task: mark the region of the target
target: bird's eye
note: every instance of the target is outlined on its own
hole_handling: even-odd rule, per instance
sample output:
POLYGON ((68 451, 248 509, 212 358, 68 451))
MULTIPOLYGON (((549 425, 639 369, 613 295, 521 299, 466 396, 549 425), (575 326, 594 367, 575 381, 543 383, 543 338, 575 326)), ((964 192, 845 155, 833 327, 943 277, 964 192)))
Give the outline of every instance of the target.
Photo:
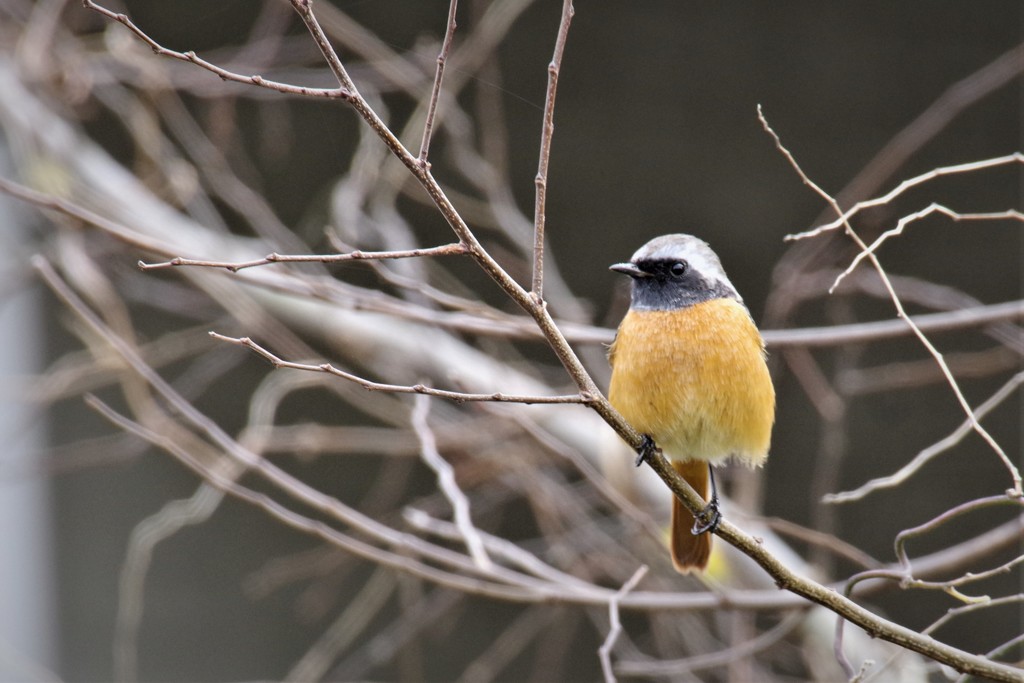
POLYGON ((676 277, 680 277, 686 272, 687 268, 687 264, 684 262, 676 262, 671 265, 670 270, 671 274, 676 277))

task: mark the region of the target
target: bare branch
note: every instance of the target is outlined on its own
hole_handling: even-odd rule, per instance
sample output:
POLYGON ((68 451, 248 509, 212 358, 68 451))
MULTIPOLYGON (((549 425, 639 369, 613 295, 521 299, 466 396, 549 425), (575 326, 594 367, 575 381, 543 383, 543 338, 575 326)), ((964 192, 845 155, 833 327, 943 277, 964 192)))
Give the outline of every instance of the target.
POLYGON ((480 533, 474 525, 470 515, 468 499, 459 487, 452 468, 444 459, 438 451, 435 436, 429 426, 427 419, 430 404, 428 398, 423 394, 416 396, 411 418, 412 425, 421 445, 421 458, 436 474, 439 487, 452 506, 457 527, 473 561, 484 571, 490 570, 493 564, 484 546, 480 533))
MULTIPOLYGON (((826 495, 822 501, 827 503, 845 503, 859 500, 878 490, 899 486, 935 457, 958 444, 972 429, 969 418, 946 437, 921 451, 912 459, 892 475, 873 479, 854 490, 826 495)), ((980 420, 1014 394, 1024 381, 1024 372, 1016 374, 989 398, 975 409, 975 417, 980 420)))
POLYGON ((357 250, 340 254, 314 254, 304 255, 271 253, 262 258, 247 261, 233 262, 202 260, 179 257, 164 262, 150 263, 139 261, 138 266, 141 270, 148 270, 187 266, 198 267, 219 268, 234 272, 244 269, 277 263, 300 263, 304 262, 331 263, 366 260, 380 260, 467 254, 468 249, 459 242, 436 247, 406 250, 371 252, 357 250))
POLYGON ((569 28, 574 12, 572 0, 564 0, 562 12, 553 57, 548 67, 548 81, 544 111, 544 120, 536 183, 534 226, 533 269, 531 294, 539 301, 543 299, 543 272, 545 229, 545 211, 548 173, 551 145, 554 129, 554 108, 559 74, 569 28))
POLYGON ((441 49, 437 61, 436 71, 424 124, 422 140, 418 160, 422 165, 426 165, 432 136, 434 120, 445 68, 455 31, 457 27, 456 18, 457 0, 450 0, 449 10, 446 30, 441 49))
POLYGON ((313 365, 285 361, 248 338, 236 338, 210 332, 211 337, 248 348, 264 358, 276 368, 285 368, 315 372, 322 372, 334 375, 356 383, 369 390, 396 393, 422 394, 451 400, 457 402, 487 401, 532 404, 590 404, 594 399, 583 394, 552 396, 530 396, 508 395, 500 393, 484 394, 472 394, 431 388, 421 384, 413 385, 396 385, 374 382, 336 368, 328 363, 313 365))
POLYGON ((906 551, 906 545, 907 541, 930 532, 962 515, 979 510, 995 506, 1012 505, 1019 507, 1024 507, 1024 499, 1014 496, 1009 491, 1006 495, 985 497, 960 504, 949 509, 925 523, 901 531, 897 536, 894 544, 896 556, 908 577, 912 576, 910 559, 906 551))
MULTIPOLYGON (((1016 152, 1008 155, 977 161, 937 168, 903 181, 893 189, 879 197, 858 202, 844 212, 836 204, 834 208, 838 218, 830 222, 807 231, 787 236, 787 240, 799 240, 817 236, 823 233, 843 227, 849 231, 848 223, 850 219, 865 209, 887 204, 908 190, 939 177, 971 172, 1013 164, 1024 164, 1024 153, 1016 152)), ((802 173, 792 156, 782 148, 777 137, 768 125, 759 108, 759 117, 767 132, 776 139, 776 145, 788 159, 798 174, 802 173)), ((802 180, 830 203, 836 202, 829 194, 804 176, 802 180)), ((862 246, 862 252, 869 252, 868 247, 862 246)), ((1010 218, 1020 218, 1011 214, 1010 218)))
POLYGON ((215 74, 223 80, 251 85, 287 94, 304 96, 347 100, 352 94, 344 88, 325 89, 299 86, 268 80, 258 75, 244 75, 226 70, 199 57, 193 51, 181 52, 169 49, 159 44, 130 20, 126 14, 112 12, 90 0, 83 0, 83 6, 123 25, 149 46, 155 54, 190 63, 215 74))
MULTIPOLYGON (((513 601, 609 605, 614 593, 596 586, 572 587, 538 579, 498 565, 484 568, 461 553, 452 552, 381 525, 292 478, 233 441, 172 391, 162 379, 101 327, 98 333, 173 406, 187 423, 232 458, 296 500, 341 525, 350 525, 372 541, 351 537, 319 521, 298 514, 265 494, 254 492, 194 461, 190 465, 210 483, 255 505, 284 522, 364 558, 456 590, 513 601)), ((378 384, 324 365, 314 366, 286 362, 244 338, 216 337, 249 347, 278 367, 289 367, 338 375, 372 390, 439 396, 453 400, 501 401, 515 398, 522 402, 582 403, 594 410, 633 448, 640 446, 640 436, 610 407, 545 308, 541 294, 543 249, 535 250, 534 288, 529 292, 513 280, 506 270, 483 248, 432 175, 424 159, 413 157, 357 90, 314 15, 311 0, 291 0, 341 86, 338 97, 350 105, 418 181, 450 225, 464 249, 516 304, 529 314, 580 391, 576 395, 548 397, 448 392, 421 386, 378 384)), ((826 606, 873 634, 963 670, 1004 680, 1014 680, 1019 671, 962 652, 881 619, 848 600, 836 596, 826 587, 798 576, 765 551, 759 542, 725 521, 718 534, 750 556, 772 576, 781 587, 826 606)), ((881 276, 903 322, 932 353, 968 415, 972 429, 987 437, 962 395, 941 355, 929 344, 920 327, 907 318, 893 287, 873 254, 848 224, 843 225, 881 276)), ((190 453, 170 439, 101 409, 115 424, 153 442, 187 464, 190 453)), ((658 453, 650 465, 690 509, 698 509, 703 502, 679 478, 658 453)), ((657 603, 660 610, 673 602, 662 595, 625 594, 617 604, 624 608, 657 603)), ((731 593, 723 596, 703 595, 693 603, 740 604, 751 596, 731 593)), ((990 436, 986 438, 1015 474, 1016 470, 990 436)), ((186 53, 166 52, 166 56, 199 64, 186 53)), ((127 26, 138 38, 142 32, 108 12, 106 16, 127 26)), ((788 596, 774 604, 798 605, 788 596)), ((88 320, 81 304, 71 308, 88 320)), ((320 282, 306 282, 308 295, 320 282)), ((243 81, 266 87, 262 79, 243 81)), ((1020 494, 1020 476, 1016 475, 1016 494, 1020 494)), ((820 192, 801 171, 803 180, 820 192)), ((150 39, 142 38, 151 47, 159 47, 150 39)), ((1010 318, 1020 314, 1002 312, 1010 318)), ((440 73, 434 84, 440 88, 440 73)))
POLYGON ((321 636, 292 667, 283 681, 318 681, 324 679, 339 652, 347 646, 363 632, 383 609, 395 590, 396 579, 393 572, 379 568, 368 581, 361 587, 356 595, 321 636))

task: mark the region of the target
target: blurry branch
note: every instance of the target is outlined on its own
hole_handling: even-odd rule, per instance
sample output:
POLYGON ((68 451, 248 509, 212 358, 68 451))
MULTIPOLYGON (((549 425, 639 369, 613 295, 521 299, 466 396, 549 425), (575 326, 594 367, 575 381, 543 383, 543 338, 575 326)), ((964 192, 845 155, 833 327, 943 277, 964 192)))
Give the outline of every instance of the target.
POLYGON ((777 148, 788 161, 803 183, 825 200, 833 209, 838 217, 832 224, 792 237, 798 239, 812 237, 830 226, 842 226, 847 234, 870 261, 872 266, 883 282, 899 318, 904 321, 939 366, 960 406, 967 416, 972 429, 989 445, 1006 467, 1012 480, 1012 486, 1007 492, 1008 497, 1024 497, 1020 472, 998 443, 980 423, 966 399, 942 355, 923 332, 906 313, 901 300, 892 285, 888 275, 875 255, 859 236, 849 222, 849 217, 861 208, 885 203, 906 189, 941 175, 971 171, 1011 163, 1024 163, 1024 154, 1019 152, 995 159, 937 169, 903 182, 896 188, 879 199, 860 202, 848 211, 844 212, 835 199, 808 177, 771 127, 758 106, 758 116, 765 130, 773 139, 777 148))
POLYGON ((677 677, 690 672, 713 669, 720 669, 726 667, 731 663, 769 648, 788 636, 799 626, 803 615, 794 613, 784 616, 777 624, 756 637, 718 652, 696 655, 684 659, 653 661, 624 661, 617 664, 615 668, 620 673, 630 676, 659 677, 677 677))
MULTIPOLYGON (((293 497, 392 546, 406 550, 400 556, 364 543, 290 510, 268 496, 240 486, 233 478, 200 462, 173 441, 123 417, 96 400, 90 402, 111 422, 170 453, 216 488, 259 507, 291 527, 308 532, 357 555, 463 592, 514 601, 561 601, 580 604, 607 604, 614 592, 597 587, 573 589, 566 583, 546 587, 523 575, 498 568, 486 574, 492 580, 473 578, 480 570, 465 557, 393 531, 309 487, 241 447, 189 405, 126 345, 103 326, 59 279, 46 262, 38 259, 34 264, 54 291, 100 335, 176 409, 240 464, 255 471, 293 497), (405 555, 412 551, 470 576, 431 567, 405 555)), ((878 617, 820 585, 793 574, 766 551, 758 540, 746 535, 725 520, 717 533, 744 551, 770 572, 780 586, 824 605, 879 636, 969 671, 980 672, 1000 680, 1015 680, 1005 675, 1011 669, 959 652, 878 617)), ((733 608, 758 605, 771 610, 789 601, 773 599, 768 594, 734 592, 727 595, 630 595, 621 601, 635 609, 711 608, 725 600, 733 608)), ((659 453, 651 458, 652 467, 664 475, 676 495, 697 497, 678 477, 671 477, 672 468, 659 453)))
MULTIPOLYGON (((174 440, 120 415, 94 397, 90 404, 113 423, 166 451, 220 490, 260 507, 290 526, 313 534, 354 553, 385 565, 404 569, 424 578, 464 591, 508 599, 517 594, 528 601, 548 599, 570 587, 563 583, 557 591, 534 578, 496 566, 486 569, 479 568, 466 556, 397 532, 305 484, 240 445, 185 400, 141 359, 128 343, 113 334, 66 285, 43 258, 35 258, 34 264, 46 283, 91 329, 110 343, 117 353, 167 401, 173 409, 219 447, 237 465, 258 474, 296 500, 405 553, 423 556, 444 566, 470 573, 467 577, 429 566, 414 558, 381 549, 349 536, 287 508, 266 494, 246 488, 235 482, 240 471, 237 467, 229 470, 203 463, 174 440), (472 578, 474 574, 481 574, 491 580, 472 578), (502 586, 495 582, 511 581, 509 586, 502 586)), ((613 592, 588 584, 587 594, 603 603, 613 592)))
POLYGON ((393 572, 379 568, 359 590, 356 595, 334 620, 321 636, 293 666, 283 680, 301 682, 323 680, 337 658, 338 653, 342 651, 370 626, 373 620, 383 609, 393 594, 397 581, 393 572))
MULTIPOLYGON (((764 330, 763 335, 768 347, 824 347, 875 341, 914 334, 913 329, 903 319, 897 319, 819 327, 782 330, 764 330)), ((1004 303, 983 305, 946 312, 907 316, 905 320, 910 321, 920 332, 940 332, 986 325, 994 322, 1024 318, 1024 299, 1004 303)))
POLYGON ((444 459, 438 451, 435 437, 429 426, 427 418, 430 403, 425 395, 421 394, 416 397, 411 417, 412 426, 421 444, 421 458, 436 475, 439 487, 451 504, 456 525, 470 555, 475 563, 483 570, 488 570, 493 566, 485 548, 479 531, 473 524, 469 508, 469 500, 459 487, 452 468, 444 459))
POLYGON ((648 570, 648 566, 640 566, 632 576, 609 601, 609 617, 610 627, 605 639, 598 650, 599 658, 605 683, 612 683, 616 681, 611 660, 611 653, 622 631, 622 626, 619 613, 619 601, 633 590, 646 574, 648 570))
POLYGON ((858 565, 868 568, 875 568, 882 566, 880 562, 855 546, 845 542, 833 534, 807 528, 787 520, 779 518, 768 518, 763 521, 768 527, 789 538, 794 538, 826 550, 837 557, 841 557, 858 565))

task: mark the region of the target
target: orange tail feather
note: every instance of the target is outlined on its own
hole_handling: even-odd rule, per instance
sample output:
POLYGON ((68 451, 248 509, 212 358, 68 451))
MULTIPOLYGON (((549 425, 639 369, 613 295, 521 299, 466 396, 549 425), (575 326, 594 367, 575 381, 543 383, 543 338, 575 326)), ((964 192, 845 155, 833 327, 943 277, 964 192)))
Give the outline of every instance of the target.
MULTIPOLYGON (((673 495, 671 522, 671 554, 674 566, 680 573, 687 573, 692 570, 703 570, 707 565, 711 549, 712 533, 704 533, 694 536, 691 532, 695 519, 691 512, 673 495)), ((709 484, 709 463, 702 461, 671 461, 675 470, 703 499, 707 500, 709 484)))

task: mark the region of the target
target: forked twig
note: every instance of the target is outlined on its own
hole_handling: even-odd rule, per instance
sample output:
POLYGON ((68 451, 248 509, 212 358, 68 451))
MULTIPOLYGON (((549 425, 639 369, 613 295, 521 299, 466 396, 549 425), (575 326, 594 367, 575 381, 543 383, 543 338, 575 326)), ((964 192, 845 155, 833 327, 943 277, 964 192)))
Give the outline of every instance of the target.
POLYGON ((619 609, 619 602, 635 588, 647 573, 649 568, 645 565, 641 565, 632 576, 609 601, 609 616, 610 626, 609 631, 598 650, 599 658, 605 683, 615 683, 616 679, 611 662, 611 653, 614 646, 623 629, 620 618, 619 609))
MULTIPOLYGON (((937 176, 1011 163, 1024 163, 1024 154, 1016 153, 995 159, 937 169, 902 183, 895 189, 882 198, 859 203, 845 213, 833 197, 809 178, 769 124, 759 104, 757 111, 759 119, 764 129, 773 139, 777 149, 782 153, 804 184, 811 188, 833 208, 838 218, 828 225, 835 227, 842 226, 861 251, 865 253, 882 281, 896 310, 897 317, 905 322, 936 362, 975 432, 986 442, 1002 461, 1011 476, 1012 486, 1005 494, 1012 497, 1024 497, 1020 472, 999 444, 980 423, 952 374, 943 356, 908 315, 885 270, 849 222, 849 217, 862 208, 882 204, 906 189, 937 176)), ((819 229, 796 235, 793 240, 818 234, 829 226, 823 226, 819 229)))
POLYGON ((847 268, 838 275, 834 283, 829 289, 829 293, 833 293, 843 279, 850 275, 863 260, 875 252, 888 238, 902 234, 907 225, 924 219, 936 213, 946 216, 955 222, 968 221, 1013 220, 1024 222, 1024 214, 1015 209, 996 212, 976 213, 961 213, 937 203, 932 203, 926 208, 902 217, 898 220, 896 226, 883 232, 867 249, 858 253, 847 268))
POLYGON ((832 197, 809 179, 799 168, 792 156, 782 146, 777 136, 768 124, 759 106, 758 111, 759 119, 767 132, 776 140, 776 145, 801 177, 802 181, 814 190, 834 207, 837 218, 810 230, 786 236, 785 240, 794 241, 816 236, 843 227, 849 230, 848 222, 856 215, 866 209, 888 204, 906 191, 939 177, 977 171, 1016 163, 1024 164, 1024 153, 1018 152, 993 158, 936 168, 901 182, 887 193, 875 198, 858 202, 843 212, 832 197))

